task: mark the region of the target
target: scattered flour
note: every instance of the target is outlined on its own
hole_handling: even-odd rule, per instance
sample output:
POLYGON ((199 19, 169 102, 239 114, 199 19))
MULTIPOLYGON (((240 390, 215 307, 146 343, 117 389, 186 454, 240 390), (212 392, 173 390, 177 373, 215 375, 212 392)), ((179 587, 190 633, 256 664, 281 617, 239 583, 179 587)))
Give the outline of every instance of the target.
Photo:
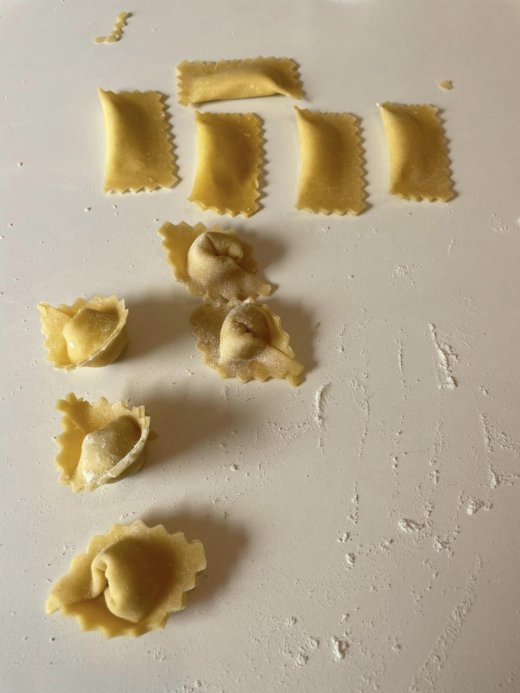
POLYGON ((314 400, 314 418, 317 424, 319 434, 318 443, 318 447, 324 454, 324 437, 325 419, 324 410, 331 384, 328 383, 321 386, 316 392, 314 400))
POLYGON ((445 343, 441 344, 437 337, 435 324, 429 323, 429 332, 436 352, 438 368, 438 373, 437 377, 439 390, 454 390, 457 386, 457 382, 453 374, 453 361, 458 362, 458 357, 449 344, 445 343))
POLYGON ((406 533, 413 534, 420 532, 424 528, 424 524, 408 519, 402 519, 398 521, 398 526, 401 531, 406 533))
POLYGON ((332 651, 336 661, 344 660, 349 648, 348 642, 344 639, 333 636, 331 639, 331 643, 332 651))

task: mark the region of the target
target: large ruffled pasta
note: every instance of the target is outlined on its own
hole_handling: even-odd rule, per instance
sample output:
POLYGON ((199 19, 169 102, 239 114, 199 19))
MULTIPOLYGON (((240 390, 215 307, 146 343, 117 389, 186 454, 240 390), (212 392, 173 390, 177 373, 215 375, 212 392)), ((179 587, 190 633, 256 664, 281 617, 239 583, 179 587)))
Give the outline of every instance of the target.
POLYGON ((436 114, 438 109, 430 105, 405 105, 386 102, 379 107, 387 138, 390 162, 390 180, 389 193, 404 199, 433 201, 438 200, 447 202, 454 196, 449 166, 447 147, 441 123, 436 114))
POLYGON ((183 533, 169 534, 162 525, 150 528, 139 520, 127 526, 116 524, 104 535, 93 536, 85 552, 73 558, 69 572, 54 585, 46 603, 46 614, 51 614, 60 609, 63 615, 76 618, 82 631, 97 630, 106 638, 120 636, 137 637, 147 632, 164 628, 170 614, 186 608, 186 592, 196 587, 196 574, 206 568, 204 549, 200 541, 187 542, 183 533))
POLYGON ((185 60, 177 66, 178 88, 178 102, 183 105, 219 100, 252 98, 279 94, 299 99, 301 95, 301 88, 298 77, 296 64, 288 58, 267 58, 259 57, 255 59, 235 60, 223 60, 219 62, 189 62, 185 60))
POLYGON ((116 296, 107 298, 97 296, 89 300, 78 298, 71 307, 63 303, 55 309, 46 302, 41 302, 37 307, 41 313, 42 333, 47 336, 44 345, 48 350, 47 360, 54 364, 55 369, 63 369, 67 371, 81 367, 100 367, 108 365, 117 359, 128 342, 128 336, 125 326, 128 312, 125 308, 124 300, 119 301, 116 296))
POLYGON ((258 189, 260 172, 262 139, 260 119, 254 114, 201 113, 196 111, 196 120, 198 139, 198 161, 196 174, 191 194, 188 199, 204 210, 212 210, 218 214, 226 213, 233 217, 240 214, 248 218, 260 208, 257 201, 260 195, 258 189))
POLYGON ((199 339, 197 347, 203 354, 203 363, 216 370, 224 378, 234 377, 244 383, 254 379, 264 382, 270 377, 287 380, 292 386, 300 385, 300 376, 304 369, 303 365, 297 362, 293 350, 289 345, 290 337, 282 328, 280 318, 265 305, 256 303, 253 298, 242 302, 237 299, 225 300, 219 299, 212 304, 199 306, 190 317, 195 327, 193 334, 199 339))
POLYGON ((241 240, 235 230, 223 230, 218 225, 208 229, 202 222, 193 227, 183 221, 177 225, 166 222, 161 227, 158 233, 164 240, 162 246, 167 253, 167 261, 172 268, 176 280, 184 284, 190 294, 212 300, 221 297, 228 299, 236 297, 242 300, 249 297, 268 296, 272 287, 255 276, 258 266, 252 256, 252 246, 241 240))
POLYGON ((59 451, 54 463, 60 472, 60 484, 69 485, 75 493, 82 491, 92 491, 103 485, 123 479, 140 471, 145 462, 147 441, 155 436, 150 431, 150 417, 146 416, 144 406, 135 407, 131 409, 122 401, 111 404, 104 397, 92 404, 70 393, 62 400, 57 400, 56 409, 64 414, 61 423, 63 431, 55 441, 59 451))
POLYGON ((118 94, 98 88, 98 92, 104 114, 107 144, 104 192, 114 192, 123 193, 129 190, 134 193, 144 189, 149 192, 159 188, 170 188, 177 180, 167 116, 162 94, 153 91, 141 92, 122 92, 118 94))

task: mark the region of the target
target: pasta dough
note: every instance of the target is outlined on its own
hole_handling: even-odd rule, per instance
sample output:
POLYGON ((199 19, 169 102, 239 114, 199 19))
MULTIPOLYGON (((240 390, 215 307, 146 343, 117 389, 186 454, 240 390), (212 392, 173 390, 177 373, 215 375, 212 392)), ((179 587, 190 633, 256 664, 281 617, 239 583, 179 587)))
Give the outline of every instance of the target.
POLYGON ((106 638, 120 636, 137 637, 147 632, 164 628, 170 614, 186 608, 186 592, 196 587, 196 574, 206 568, 204 549, 200 541, 187 542, 183 533, 169 534, 162 525, 150 528, 139 520, 127 526, 116 524, 104 535, 93 536, 85 552, 73 558, 68 574, 57 581, 46 602, 46 613, 51 614, 60 609, 63 615, 76 618, 82 631, 97 630, 106 638))
POLYGON ((72 306, 62 304, 55 309, 46 302, 42 302, 37 306, 41 314, 42 332, 47 338, 44 345, 48 350, 47 360, 51 361, 56 369, 63 369, 67 371, 80 367, 100 367, 108 365, 117 359, 128 342, 128 337, 125 325, 128 313, 123 300, 119 301, 116 296, 108 298, 97 296, 89 300, 78 298, 72 306))
POLYGON ((270 377, 287 380, 292 386, 300 385, 300 376, 304 369, 303 365, 297 362, 293 351, 289 344, 290 337, 282 328, 280 318, 276 315, 264 304, 258 304, 252 299, 247 299, 244 303, 235 298, 228 301, 219 299, 210 305, 201 305, 192 313, 191 320, 195 327, 193 334, 200 339, 196 347, 203 353, 203 363, 215 369, 223 378, 234 377, 244 383, 254 379, 264 382, 270 377))
POLYGON ((303 209, 309 212, 325 214, 335 213, 342 215, 346 213, 357 215, 365 209, 364 176, 361 147, 357 119, 349 113, 323 113, 295 108, 299 132, 302 162, 296 209, 303 209))
POLYGON ((150 430, 150 417, 146 416, 144 406, 135 407, 131 409, 122 401, 112 404, 103 398, 92 404, 70 393, 62 400, 58 400, 55 408, 64 414, 61 423, 63 433, 55 440, 59 452, 54 461, 60 473, 60 484, 70 485, 74 493, 85 491, 92 491, 105 484, 115 482, 140 471, 145 462, 147 441, 152 438, 150 430))
POLYGON ((222 229, 218 226, 207 228, 201 223, 191 226, 184 222, 177 225, 166 222, 159 230, 159 234, 164 240, 162 246, 167 253, 167 261, 172 268, 176 280, 183 283, 191 294, 213 300, 221 296, 227 299, 236 297, 242 300, 249 297, 264 296, 270 295, 271 286, 263 282, 255 276, 258 266, 252 256, 252 246, 240 239, 236 231, 222 229))
POLYGON ((296 64, 288 58, 267 58, 259 57, 255 59, 236 60, 213 62, 189 62, 185 60, 177 66, 178 89, 178 102, 183 105, 219 100, 238 99, 267 96, 279 94, 301 99, 301 88, 298 77, 296 64))
POLYGON ((94 39, 94 42, 98 44, 101 43, 111 43, 119 41, 122 35, 122 30, 126 25, 126 18, 129 17, 129 13, 125 12, 121 12, 116 19, 116 23, 112 31, 108 36, 104 36, 94 39))
POLYGON ((161 187, 169 189, 176 181, 174 160, 167 117, 162 94, 153 91, 141 92, 122 92, 118 94, 98 88, 98 91, 105 119, 107 156, 106 160, 104 192, 114 192, 123 193, 129 190, 134 193, 143 189, 149 192, 161 187))
POLYGON ((447 203, 453 196, 446 143, 440 121, 436 114, 438 109, 429 105, 411 105, 393 104, 388 102, 379 106, 388 143, 390 162, 390 182, 389 193, 404 199, 433 201, 439 200, 447 203))
POLYGON ((191 194, 188 199, 204 210, 212 210, 218 214, 227 213, 233 217, 239 214, 249 217, 257 211, 259 206, 256 201, 259 196, 258 187, 261 157, 261 130, 260 119, 252 114, 217 114, 196 112, 196 119, 198 138, 198 166, 191 194))

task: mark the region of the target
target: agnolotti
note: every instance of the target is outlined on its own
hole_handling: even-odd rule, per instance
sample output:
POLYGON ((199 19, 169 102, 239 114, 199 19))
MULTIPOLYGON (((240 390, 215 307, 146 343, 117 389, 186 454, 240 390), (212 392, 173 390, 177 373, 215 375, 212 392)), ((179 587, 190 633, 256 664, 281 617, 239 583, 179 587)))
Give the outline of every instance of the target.
POLYGON ((211 210, 218 214, 228 214, 233 217, 240 214, 248 218, 260 208, 257 202, 261 159, 261 120, 252 113, 245 114, 205 113, 196 112, 196 119, 198 142, 198 162, 196 174, 191 194, 188 199, 204 210, 211 210))
POLYGON ((357 119, 349 113, 326 113, 295 109, 298 126, 302 161, 296 208, 313 213, 329 214, 333 213, 343 215, 347 213, 357 215, 365 209, 364 175, 361 147, 357 119))
POLYGON ((137 637, 148 632, 164 628, 170 614, 186 608, 186 593, 197 585, 197 573, 206 568, 206 559, 201 541, 188 542, 183 533, 169 534, 162 524, 151 528, 139 520, 129 525, 116 524, 105 534, 92 537, 86 552, 73 558, 68 574, 57 581, 46 602, 46 613, 51 614, 60 609, 63 615, 75 618, 82 631, 98 630, 106 639, 120 636, 137 637))
POLYGON ((217 226, 208 228, 202 223, 192 226, 184 222, 176 225, 166 222, 161 227, 158 233, 163 239, 162 247, 167 253, 167 262, 172 268, 176 280, 184 284, 190 294, 212 300, 222 297, 229 299, 235 297, 243 300, 249 297, 268 296, 272 288, 256 276, 258 265, 252 257, 252 246, 241 239, 236 231, 231 229, 224 230, 217 226))
POLYGON ((287 58, 267 58, 259 57, 254 59, 236 60, 224 60, 217 62, 189 62, 185 60, 177 66, 178 92, 178 102, 185 106, 196 103, 220 100, 239 99, 278 95, 283 95, 299 99, 301 98, 301 87, 298 76, 296 63, 287 58))
POLYGON ((388 143, 390 166, 390 178, 389 193, 404 199, 433 201, 437 200, 447 202, 454 196, 449 166, 447 147, 440 121, 436 114, 438 109, 430 105, 405 105, 386 102, 380 106, 380 110, 388 143))
POLYGON ((199 339, 197 347, 203 354, 203 363, 216 370, 224 378, 234 377, 244 383, 254 379, 263 382, 272 377, 289 382, 293 386, 299 385, 304 366, 296 361, 294 352, 289 345, 290 337, 282 328, 280 318, 265 305, 256 303, 253 298, 242 302, 237 299, 225 300, 219 299, 212 304, 199 306, 190 317, 195 327, 192 333, 199 339))
POLYGON ((135 193, 141 190, 152 191, 158 188, 170 188, 177 180, 168 121, 162 95, 154 91, 140 92, 140 91, 116 93, 99 88, 98 91, 104 115, 106 134, 106 158, 104 192, 113 192, 122 193, 129 191, 135 193))
POLYGON ((145 462, 147 441, 154 438, 150 431, 150 417, 145 415, 145 406, 130 408, 122 401, 111 404, 104 397, 92 404, 71 393, 56 403, 56 409, 64 414, 61 422, 62 432, 55 440, 59 452, 55 460, 55 465, 60 473, 60 484, 69 485, 75 494, 82 491, 92 491, 103 485, 119 481, 140 471, 145 462))
POLYGON ((68 371, 81 367, 103 367, 115 361, 128 343, 128 336, 125 326, 128 314, 124 300, 118 300, 116 296, 105 298, 99 295, 89 300, 78 298, 71 307, 62 303, 57 309, 42 301, 37 307, 41 314, 42 332, 46 337, 44 345, 48 350, 47 360, 52 362, 55 368, 68 371))

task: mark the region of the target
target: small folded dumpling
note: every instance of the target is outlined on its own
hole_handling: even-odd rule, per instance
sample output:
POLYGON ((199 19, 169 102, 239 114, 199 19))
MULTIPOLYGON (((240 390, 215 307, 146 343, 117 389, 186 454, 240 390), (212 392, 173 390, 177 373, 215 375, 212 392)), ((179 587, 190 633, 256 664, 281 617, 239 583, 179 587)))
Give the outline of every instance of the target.
POLYGON ((97 296, 89 300, 78 298, 72 306, 61 304, 55 309, 46 302, 39 303, 38 308, 41 313, 42 332, 47 338, 43 345, 49 350, 46 360, 51 361, 56 369, 63 369, 67 371, 80 367, 100 367, 108 365, 118 358, 128 342, 128 335, 125 327, 128 312, 125 308, 124 300, 119 301, 116 296, 107 298, 97 296))
POLYGON ((190 317, 195 327, 193 334, 200 339, 196 347, 203 353, 203 363, 215 369, 224 378, 234 377, 244 383, 254 379, 264 382, 270 377, 288 381, 293 386, 299 385, 304 367, 295 360, 294 352, 289 345, 290 337, 282 328, 280 318, 265 305, 256 303, 254 299, 248 299, 243 302, 237 299, 225 300, 219 299, 212 304, 199 306, 190 317))
POLYGON ((150 417, 146 416, 144 406, 135 407, 131 409, 122 401, 111 404, 104 397, 92 404, 70 393, 62 400, 57 400, 56 409, 64 414, 61 423, 63 431, 56 441, 59 452, 54 462, 60 473, 60 484, 69 485, 75 493, 94 490, 102 485, 115 482, 140 471, 146 459, 146 443, 155 436, 150 430, 150 417))
POLYGON ((190 294, 212 300, 221 297, 228 299, 236 297, 242 300, 249 297, 268 296, 272 287, 255 276, 258 266, 252 256, 252 246, 240 239, 236 231, 231 229, 223 230, 218 225, 208 229, 202 222, 192 227, 184 221, 177 225, 167 222, 160 227, 158 234, 164 239, 162 246, 167 253, 167 261, 172 268, 176 280, 184 284, 190 294))
POLYGON ((274 95, 283 95, 301 99, 301 87, 298 76, 296 63, 288 58, 267 58, 259 57, 254 59, 234 60, 222 60, 218 62, 189 62, 185 60, 177 66, 178 88, 178 102, 185 106, 191 104, 211 101, 260 97, 274 95))
POLYGON ((60 609, 63 615, 76 618, 82 631, 97 630, 106 638, 120 636, 137 637, 147 632, 164 628, 170 614, 186 608, 186 592, 197 586, 197 573, 207 568, 204 550, 200 541, 187 542, 183 533, 169 534, 162 524, 151 529, 139 520, 127 526, 116 524, 104 535, 93 536, 85 552, 73 558, 69 572, 54 585, 46 603, 46 613, 51 614, 60 609))

